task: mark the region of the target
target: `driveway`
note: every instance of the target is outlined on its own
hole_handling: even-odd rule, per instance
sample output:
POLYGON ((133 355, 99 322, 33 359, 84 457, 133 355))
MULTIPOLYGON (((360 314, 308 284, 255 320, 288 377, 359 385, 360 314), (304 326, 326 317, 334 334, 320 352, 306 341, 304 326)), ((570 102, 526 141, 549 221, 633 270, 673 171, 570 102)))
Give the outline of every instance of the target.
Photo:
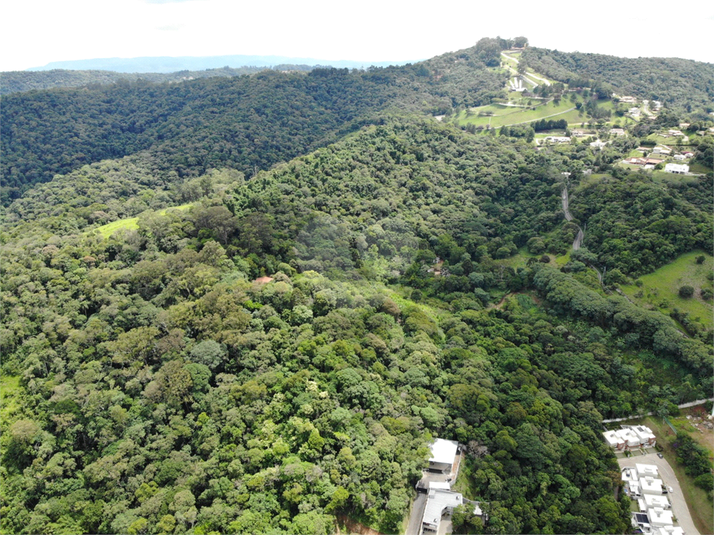
POLYGON ((420 535, 420 530, 427 498, 427 493, 421 493, 420 491, 412 504, 409 521, 405 535, 420 535))
POLYGON ((674 491, 668 494, 673 513, 686 535, 700 535, 692 520, 690 512, 684 498, 678 481, 671 467, 666 459, 658 457, 656 453, 650 453, 645 455, 633 454, 633 457, 618 459, 620 468, 634 468, 636 463, 649 464, 657 466, 661 478, 666 486, 671 487, 674 491))

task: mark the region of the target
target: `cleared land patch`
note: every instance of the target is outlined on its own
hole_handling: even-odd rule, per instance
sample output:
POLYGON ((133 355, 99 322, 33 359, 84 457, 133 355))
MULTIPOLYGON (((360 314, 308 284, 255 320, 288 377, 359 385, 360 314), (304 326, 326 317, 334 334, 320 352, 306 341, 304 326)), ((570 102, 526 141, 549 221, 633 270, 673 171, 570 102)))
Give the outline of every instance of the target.
MULTIPOLYGON (((94 231, 98 231, 104 238, 108 238, 116 232, 123 229, 130 230, 134 230, 138 229, 138 217, 134 217, 130 218, 127 218, 115 221, 99 227, 94 231)), ((164 209, 158 212, 159 215, 164 215, 171 210, 185 210, 191 207, 191 203, 164 209)))
POLYGON ((707 278, 707 274, 714 272, 714 258, 706 253, 697 251, 683 254, 675 260, 652 273, 639 278, 642 284, 640 288, 634 284, 620 287, 629 297, 642 306, 658 309, 667 315, 675 309, 689 313, 690 319, 698 321, 708 329, 714 328, 714 307, 711 300, 705 301, 700 294, 701 289, 714 290, 714 285, 711 280, 707 278), (679 288, 686 285, 692 286, 696 293, 690 298, 683 298, 679 296, 679 288), (696 263, 696 258, 701 255, 705 257, 704 262, 700 264, 696 263))

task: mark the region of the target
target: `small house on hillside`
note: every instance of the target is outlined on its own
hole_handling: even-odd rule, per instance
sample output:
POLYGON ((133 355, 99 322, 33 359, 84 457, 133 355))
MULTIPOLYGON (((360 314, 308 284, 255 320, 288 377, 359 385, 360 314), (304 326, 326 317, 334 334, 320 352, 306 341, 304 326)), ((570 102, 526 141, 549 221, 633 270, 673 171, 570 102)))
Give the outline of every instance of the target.
POLYGON ((667 163, 665 167, 664 171, 669 173, 678 174, 687 174, 689 171, 689 166, 686 164, 681 164, 667 163))
POLYGON ((450 472, 452 470, 458 450, 458 442, 437 438, 430 446, 431 452, 431 456, 429 460, 429 465, 428 469, 431 471, 446 473, 450 472))

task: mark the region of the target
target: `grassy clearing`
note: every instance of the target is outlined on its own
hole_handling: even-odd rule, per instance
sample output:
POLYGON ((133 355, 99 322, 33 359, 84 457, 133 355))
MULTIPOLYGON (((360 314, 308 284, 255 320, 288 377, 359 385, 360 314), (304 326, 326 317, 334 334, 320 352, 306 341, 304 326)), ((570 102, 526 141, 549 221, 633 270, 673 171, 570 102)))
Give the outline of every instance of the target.
POLYGON ((546 104, 542 104, 532 100, 533 109, 529 109, 517 107, 511 107, 495 104, 475 108, 461 113, 452 120, 457 124, 462 125, 488 126, 497 127, 533 121, 552 116, 553 119, 565 119, 569 122, 583 121, 584 116, 580 116, 580 112, 574 109, 570 110, 575 105, 571 100, 563 99, 557 105, 552 101, 546 104))
POLYGON ((642 286, 632 285, 625 285, 621 288, 629 297, 642 306, 657 309, 667 315, 676 308, 689 314, 690 318, 701 323, 708 329, 712 329, 714 325, 714 307, 711 301, 705 301, 701 299, 699 291, 703 288, 714 289, 712 281, 707 279, 707 274, 714 271, 714 257, 700 251, 695 251, 682 255, 672 262, 647 275, 640 277, 642 286), (678 291, 682 285, 689 285, 695 288, 695 296, 686 299, 679 296, 678 291), (705 255, 705 262, 700 264, 695 263, 698 255, 705 255))
MULTIPOLYGON (((127 218, 115 221, 99 227, 94 231, 97 231, 106 239, 116 232, 123 229, 130 230, 134 230, 138 229, 138 217, 134 217, 132 218, 127 218)), ((177 210, 181 211, 186 210, 192 206, 192 202, 187 204, 181 205, 164 209, 158 212, 159 215, 166 215, 168 212, 177 210)))
POLYGON ((21 407, 20 402, 20 394, 22 390, 19 376, 0 376, 0 421, 3 425, 7 425, 16 419, 21 407))
POLYGON ((712 172, 712 169, 703 165, 700 163, 693 163, 688 165, 690 165, 690 172, 694 173, 698 173, 705 174, 712 172))
MULTIPOLYGON (((657 438, 657 443, 663 448, 662 453, 674 471, 682 489, 682 492, 691 514, 695 525, 701 534, 707 534, 714 533, 714 511, 712 507, 712 502, 708 500, 706 491, 694 485, 694 479, 686 474, 682 465, 677 463, 675 450, 671 447, 671 442, 675 435, 670 428, 662 419, 655 417, 648 417, 641 420, 635 420, 634 423, 643 423, 652 429, 657 438)), ((679 429, 674 421, 675 429, 679 429)), ((692 434, 693 439, 696 436, 692 434)))

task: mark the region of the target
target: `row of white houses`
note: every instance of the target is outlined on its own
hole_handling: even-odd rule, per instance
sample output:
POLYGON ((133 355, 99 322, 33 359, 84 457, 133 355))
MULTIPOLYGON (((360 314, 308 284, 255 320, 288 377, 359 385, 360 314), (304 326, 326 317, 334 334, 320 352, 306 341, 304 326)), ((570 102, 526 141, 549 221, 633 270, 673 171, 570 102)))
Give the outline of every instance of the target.
POLYGON ((648 427, 640 425, 636 426, 626 426, 622 425, 621 429, 603 432, 606 441, 610 447, 617 451, 621 451, 634 449, 638 449, 642 447, 654 447, 656 444, 656 438, 651 429, 648 427))
POLYGON ((639 511, 632 514, 632 524, 634 528, 639 528, 645 533, 656 535, 684 535, 682 528, 673 525, 674 520, 670 502, 667 496, 667 488, 659 475, 657 467, 653 465, 636 463, 634 468, 622 468, 622 479, 631 498, 637 502, 639 511))

